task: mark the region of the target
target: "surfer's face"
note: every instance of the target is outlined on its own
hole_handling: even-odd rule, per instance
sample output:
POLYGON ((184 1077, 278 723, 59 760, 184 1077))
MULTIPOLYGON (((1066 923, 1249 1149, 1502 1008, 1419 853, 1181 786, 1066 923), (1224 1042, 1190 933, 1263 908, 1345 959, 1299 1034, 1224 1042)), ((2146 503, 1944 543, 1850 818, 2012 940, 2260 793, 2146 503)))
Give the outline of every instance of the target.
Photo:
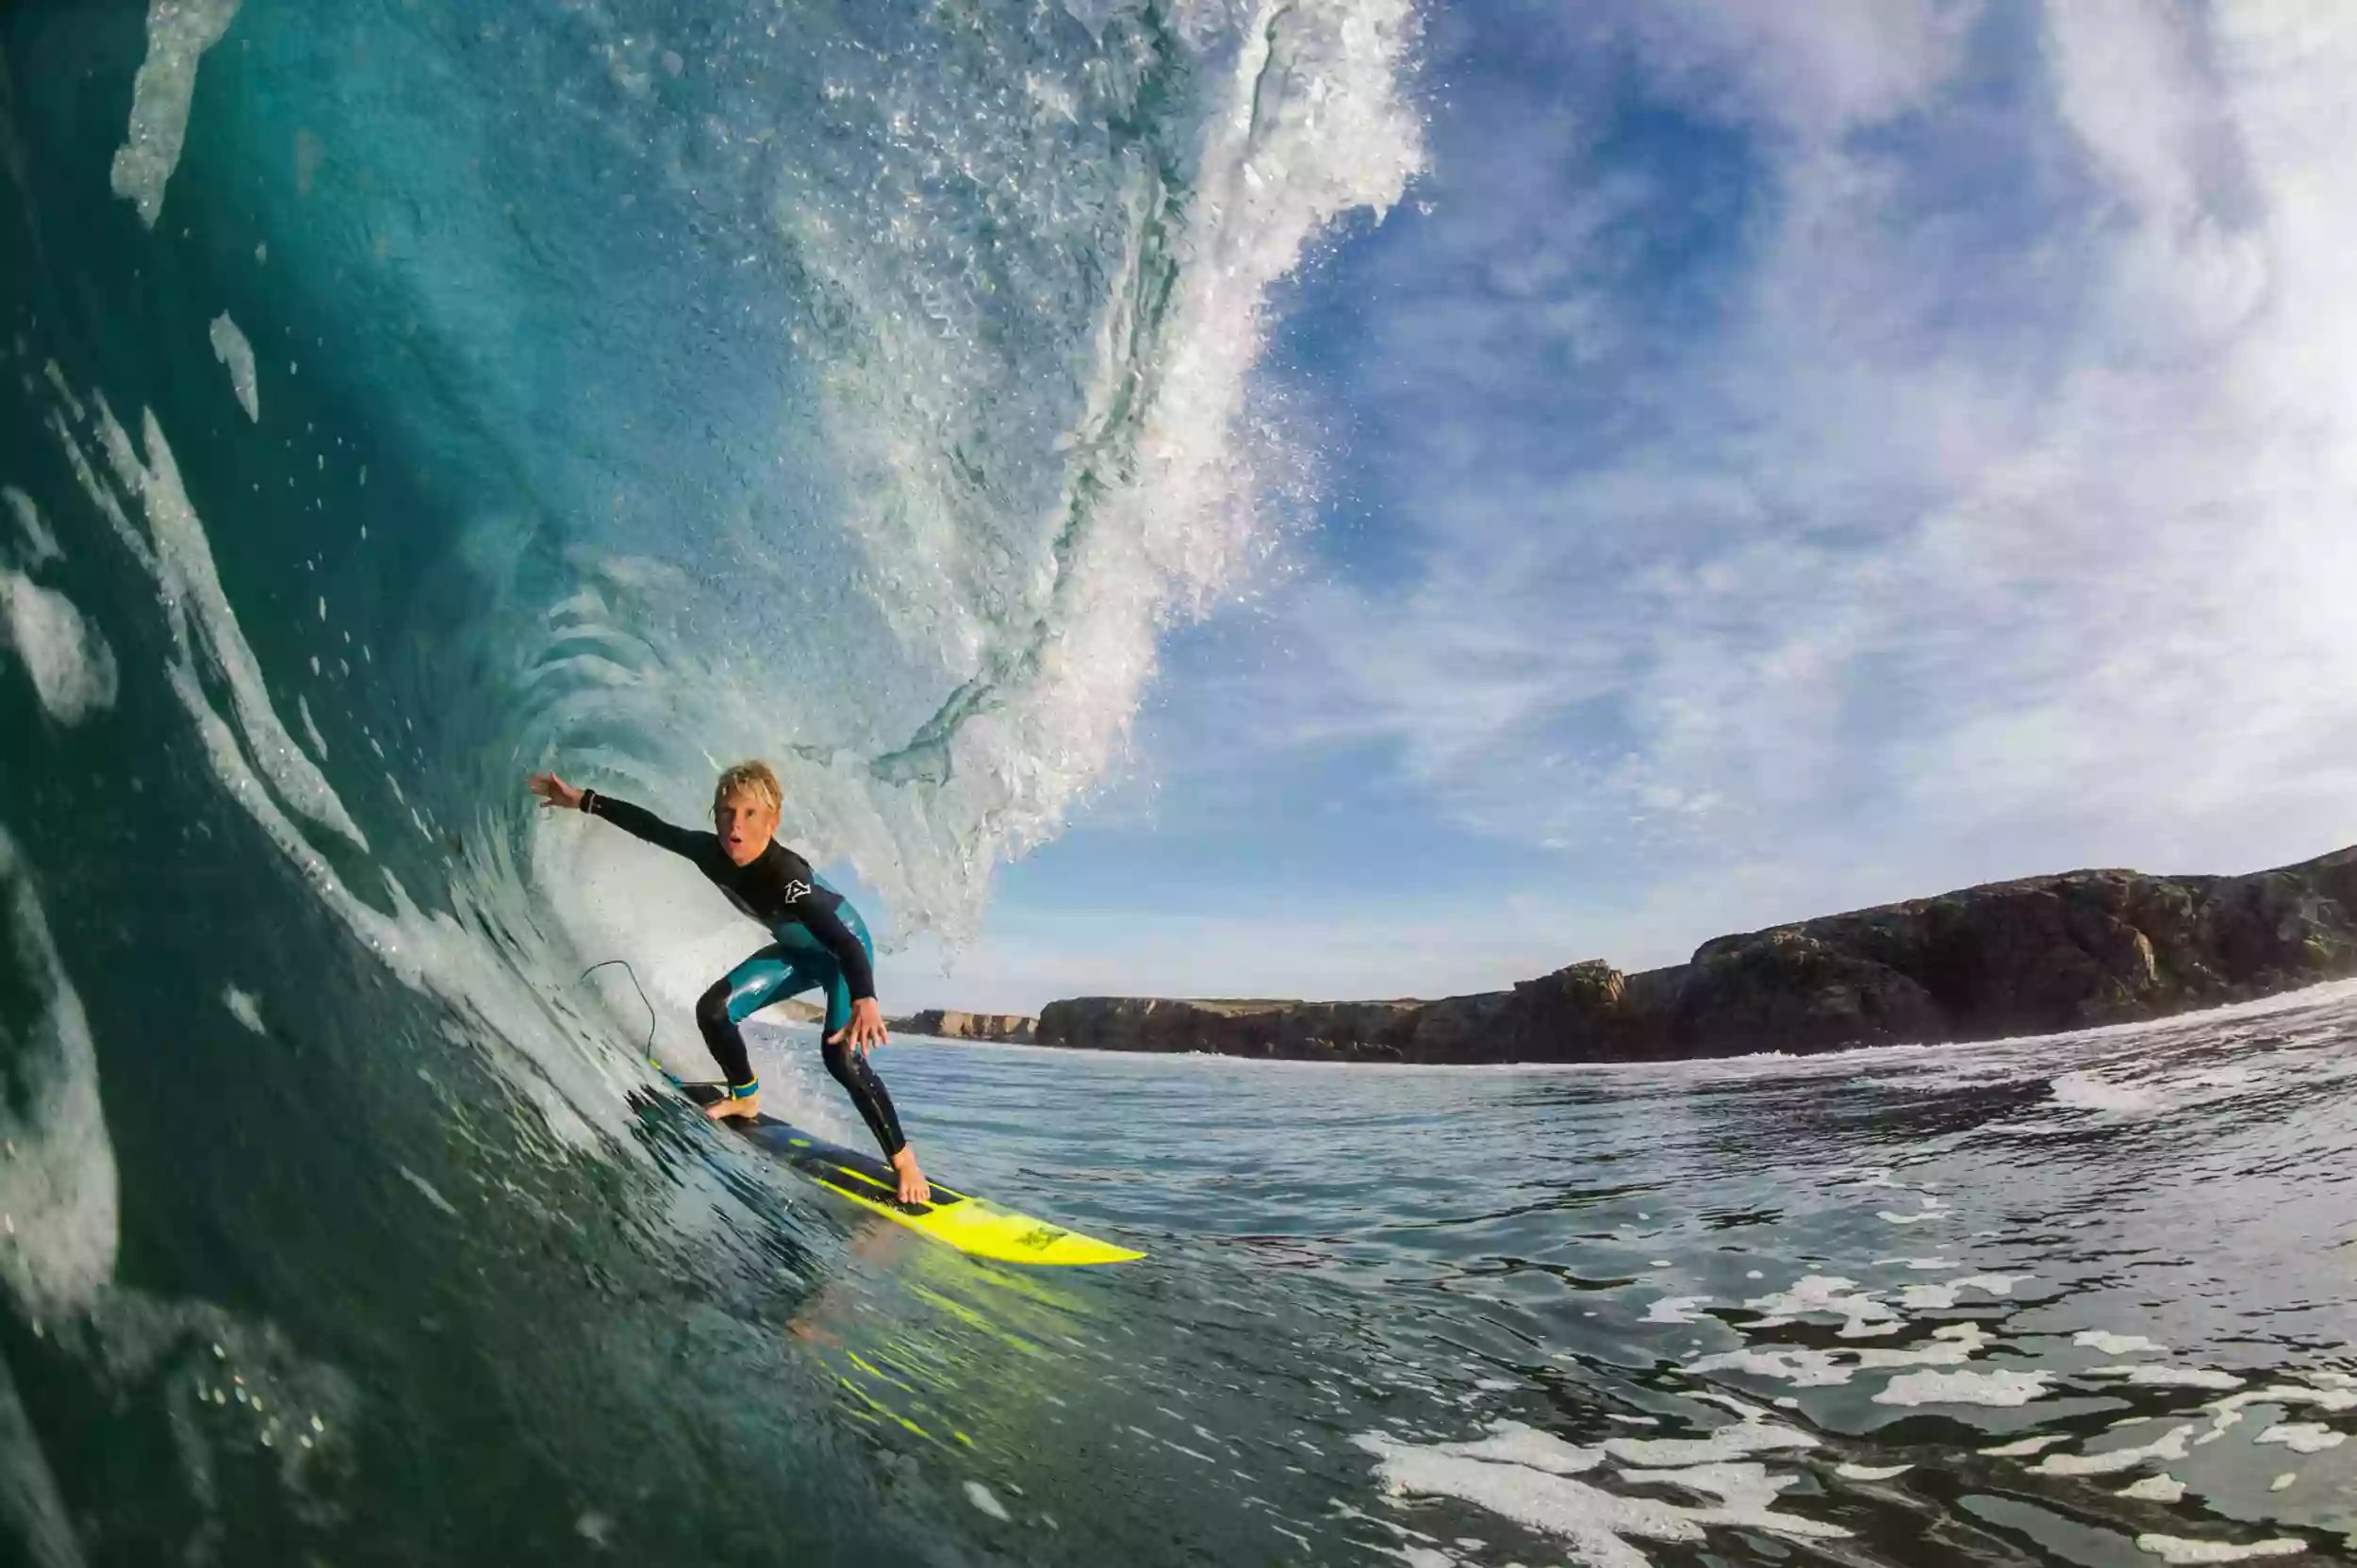
POLYGON ((734 865, 748 866, 766 850, 773 837, 781 817, 778 808, 751 792, 739 792, 725 797, 714 806, 715 829, 724 851, 734 865))

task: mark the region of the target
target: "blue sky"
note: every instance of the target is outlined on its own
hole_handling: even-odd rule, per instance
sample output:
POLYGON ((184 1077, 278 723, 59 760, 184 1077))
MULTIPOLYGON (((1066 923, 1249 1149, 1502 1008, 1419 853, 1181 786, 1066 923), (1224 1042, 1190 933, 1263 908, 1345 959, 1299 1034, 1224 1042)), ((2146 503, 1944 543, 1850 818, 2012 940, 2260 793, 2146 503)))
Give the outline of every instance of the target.
POLYGON ((2357 839, 2357 310, 2336 280, 2357 220, 2337 111, 2357 42, 2336 10, 1872 2, 1779 8, 1652 1, 1623 6, 1447 5, 1429 13, 1423 54, 1429 166, 1385 222, 1352 225, 1287 291, 1261 388, 1315 443, 1326 499, 1254 601, 1171 636, 1127 767, 1057 840, 1003 872, 982 934, 945 980, 930 949, 891 962, 886 981, 912 1000, 1023 1009, 1078 992, 1387 997, 1494 987, 1591 955, 1634 967, 1675 961, 1710 934, 1986 880, 2091 864, 2229 872, 2304 857, 2357 839))

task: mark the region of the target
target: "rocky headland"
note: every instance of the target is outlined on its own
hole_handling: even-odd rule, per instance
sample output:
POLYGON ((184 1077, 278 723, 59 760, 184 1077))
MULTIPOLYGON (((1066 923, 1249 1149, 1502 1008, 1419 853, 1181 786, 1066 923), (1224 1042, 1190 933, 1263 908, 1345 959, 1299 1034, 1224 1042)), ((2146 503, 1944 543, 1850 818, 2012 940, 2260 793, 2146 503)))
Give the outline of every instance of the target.
POLYGON ((948 1039, 1024 1044, 1033 1044, 1037 1020, 1028 1015, 969 1013, 956 1010, 928 1009, 907 1016, 886 1020, 888 1031, 948 1039))
POLYGON ((1969 1041, 2147 1019, 2357 975, 2357 847, 2291 867, 2242 876, 2155 876, 2122 870, 2088 870, 2007 882, 1707 941, 1687 964, 1627 975, 1601 961, 1581 962, 1505 991, 1437 999, 1336 1002, 1085 998, 1049 1003, 1037 1021, 1036 1043, 1087 1048, 1362 1062, 1450 1064, 1670 1060, 1776 1051, 1803 1053, 1870 1045, 1969 1041))

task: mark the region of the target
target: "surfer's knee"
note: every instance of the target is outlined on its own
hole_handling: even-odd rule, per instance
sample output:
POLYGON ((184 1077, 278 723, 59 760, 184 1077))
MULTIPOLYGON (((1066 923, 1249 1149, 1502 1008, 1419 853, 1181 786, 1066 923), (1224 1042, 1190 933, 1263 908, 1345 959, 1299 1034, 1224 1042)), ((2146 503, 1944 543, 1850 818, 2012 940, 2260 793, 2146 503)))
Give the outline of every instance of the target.
POLYGON ((695 1016, 699 1029, 708 1036, 727 1030, 733 1022, 728 1012, 732 991, 729 982, 725 978, 717 982, 700 996, 695 1008, 695 1016))

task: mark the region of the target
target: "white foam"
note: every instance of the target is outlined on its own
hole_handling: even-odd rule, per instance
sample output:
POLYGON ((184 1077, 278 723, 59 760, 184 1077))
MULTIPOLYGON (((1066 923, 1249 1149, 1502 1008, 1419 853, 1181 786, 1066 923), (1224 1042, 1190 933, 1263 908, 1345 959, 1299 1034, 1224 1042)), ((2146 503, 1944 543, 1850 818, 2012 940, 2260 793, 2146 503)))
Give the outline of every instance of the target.
POLYGON ((1706 1304, 1710 1298, 1706 1296, 1664 1296, 1651 1303, 1642 1321, 1659 1324, 1691 1324, 1702 1320, 1702 1315, 1695 1309, 1706 1304))
POLYGON ((2006 1370, 1977 1372, 1969 1370, 1954 1372, 1924 1371, 1896 1376, 1871 1401, 1878 1404, 1914 1406, 1932 1404, 1966 1404, 2001 1407, 2019 1407, 2045 1395, 2050 1374, 2043 1372, 2017 1372, 2006 1370))
POLYGON ((153 542, 155 566, 168 603, 168 625, 184 664, 190 658, 191 619, 196 638, 226 683, 239 727, 253 749, 254 762, 281 798, 297 812, 366 850, 367 841, 317 766, 296 745, 272 706, 256 660, 220 582, 207 539, 186 495, 173 457, 152 411, 141 416, 145 459, 142 463, 102 395, 98 399, 102 438, 118 480, 142 501, 153 542))
POLYGON ((54 358, 44 360, 43 370, 44 378, 74 420, 79 421, 86 417, 85 409, 67 383, 62 371, 54 358))
MULTIPOLYGON (((1465 1560, 1451 1553, 1435 1547, 1409 1544, 1402 1546, 1376 1548, 1398 1559, 1408 1568, 1457 1568, 1465 1560)), ((1310 1544, 1305 1538, 1294 1536, 1306 1547, 1310 1544)), ((1290 1536, 1294 1532, 1282 1531, 1290 1536)))
POLYGON ((50 560, 62 558, 63 552, 29 495, 13 486, 0 487, 0 496, 15 518, 26 554, 22 566, 29 571, 50 560))
POLYGON ((1929 1341, 1905 1348, 1821 1349, 1813 1347, 1744 1348, 1708 1356, 1687 1364, 1686 1371, 1736 1371, 1787 1381, 1800 1388, 1847 1385, 1858 1372, 1913 1366, 1960 1366, 1991 1341, 1979 1324, 1946 1325, 1936 1330, 1929 1341))
POLYGON ((1839 1338, 1873 1337, 1901 1331, 1904 1323, 1897 1312, 1870 1293, 1857 1291, 1855 1280, 1838 1277, 1806 1276, 1787 1290, 1745 1301, 1745 1308, 1765 1314, 1753 1328, 1779 1327, 1814 1312, 1844 1317, 1839 1338))
POLYGON ((2247 1544, 2209 1542, 2149 1533, 2135 1537, 2136 1547, 2178 1568, 2300 1555, 2306 1551, 2306 1543, 2294 1538, 2275 1538, 2247 1544))
POLYGON ((1819 1440, 1798 1429, 1779 1425, 1746 1410, 1742 1419, 1697 1439, 1609 1438, 1601 1445, 1607 1454, 1625 1464, 1657 1468, 1718 1464, 1755 1453, 1817 1447, 1819 1440))
POLYGON ((1002 1503, 981 1482, 969 1479, 964 1483, 964 1492, 970 1504, 980 1511, 992 1518, 1003 1522, 1010 1522, 1011 1516, 1002 1503))
MULTIPOLYGON (((1795 1539, 1843 1539, 1849 1533, 1838 1527, 1773 1510, 1775 1496, 1788 1481, 1771 1477, 1757 1465, 1709 1463, 1689 1468, 1625 1473, 1630 1481, 1684 1486, 1722 1499, 1716 1508, 1689 1508, 1654 1499, 1618 1495, 1558 1471, 1469 1457, 1469 1444, 1419 1448, 1380 1432, 1354 1438, 1358 1445, 1379 1458, 1378 1477, 1393 1492, 1453 1497, 1489 1510, 1525 1527, 1561 1538, 1574 1557, 1594 1568, 1645 1568, 1647 1558, 1628 1543, 1630 1537, 1670 1543, 1699 1543, 1710 1525, 1747 1528, 1795 1539)), ((1496 1429, 1509 1437, 1508 1424, 1496 1429)))
POLYGON ((1836 1474, 1844 1478, 1870 1481, 1879 1481, 1893 1478, 1911 1470, 1914 1466, 1908 1462, 1887 1466, 1871 1466, 1845 1462, 1836 1466, 1836 1474))
POLYGON ((1965 1291, 1977 1289, 1998 1298, 2009 1296, 2014 1286, 2026 1277, 1999 1275, 1974 1275, 1937 1284, 1903 1286, 1899 1296, 1899 1306, 1911 1311, 1942 1311, 1954 1308, 1965 1291))
POLYGON ((154 554, 144 539, 129 522, 120 500, 95 471, 61 412, 52 409, 47 421, 87 498, 99 511, 118 539, 142 569, 152 576, 157 571, 154 554))
POLYGON ((2161 1097, 2152 1089, 2123 1084, 2092 1071, 2073 1071, 2056 1075, 2049 1084, 2055 1104, 2068 1108, 2119 1113, 2138 1113, 2152 1110, 2161 1103, 2161 1097))
POLYGON ((2100 1365, 2086 1370, 2079 1376, 2120 1378, 2132 1386, 2196 1388, 2224 1392, 2242 1388, 2245 1378, 2217 1369, 2146 1364, 2100 1365))
POLYGON ((2321 1389, 2282 1384, 2238 1393, 2203 1406, 2213 1413, 2212 1429, 2198 1441, 2202 1444, 2212 1443, 2241 1421, 2246 1408, 2254 1405, 2308 1405, 2336 1412, 2357 1408, 2357 1392, 2339 1388, 2321 1389))
POLYGON ((0 1213, 7 1224, 0 1237, 0 1278, 31 1317, 53 1317, 87 1306, 110 1279, 118 1246, 119 1180, 99 1095, 95 1048, 81 1003, 51 936, 31 873, 5 828, 0 828, 0 924, 7 926, 8 945, 0 962, 12 962, 17 975, 9 988, 32 1009, 5 1020, 0 1036, 10 1044, 12 1093, 0 1095, 0 1213))
POLYGON ((134 203, 143 223, 152 229, 159 214, 168 182, 182 153, 198 66, 203 54, 222 38, 238 13, 239 0, 151 0, 147 19, 147 55, 133 82, 133 98, 124 144, 117 151, 109 173, 113 193, 134 203))
POLYGON ((421 1194, 433 1207, 452 1218, 460 1218, 459 1212, 429 1180, 404 1164, 400 1164, 395 1167, 399 1175, 421 1194))
POLYGON ((2345 1433, 2316 1423, 2280 1423, 2260 1433, 2253 1441, 2258 1444, 2283 1444, 2298 1454, 2309 1455, 2338 1447, 2348 1440, 2345 1433))
POLYGON ((2041 1434, 2028 1437, 2003 1444, 1978 1449, 1981 1455, 1988 1457, 2025 1457, 2035 1455, 2054 1444, 2067 1441, 2067 1434, 2041 1434))
POLYGON ((1720 1507, 1712 1511, 1714 1522, 1733 1524, 1766 1518, 1782 1518, 1786 1526, 1782 1533, 1805 1537, 1836 1527, 1803 1519, 1773 1515, 1772 1510, 1779 1494, 1799 1479, 1793 1476, 1772 1476, 1758 1463, 1714 1461, 1685 1467, 1656 1470, 1624 1469, 1620 1478, 1633 1484, 1673 1486, 1718 1498, 1720 1507))
POLYGON ((2187 1442, 2197 1428, 2190 1423, 2171 1428, 2159 1438, 2145 1445, 2118 1448, 2092 1454, 2047 1454, 2032 1469, 2037 1473, 2065 1476, 2110 1475, 2136 1468, 2155 1461, 2181 1461, 2188 1457, 2187 1442))
POLYGON ((1730 1371, 1786 1381, 1800 1387, 1832 1386, 1849 1382, 1858 1369, 1855 1362, 1842 1361, 1837 1352, 1803 1347, 1744 1348, 1710 1355, 1685 1364, 1688 1370, 1697 1372, 1730 1371))
POLYGON ((224 985, 222 1000, 228 1011, 247 1029, 257 1035, 267 1034, 259 1011, 255 996, 232 985, 224 985))
POLYGON ((223 312, 210 322, 209 337, 216 357, 228 371, 236 397, 251 421, 258 422, 258 385, 255 355, 245 336, 227 313, 223 312))
POLYGON ((298 694, 297 701, 298 715, 315 753, 320 760, 324 761, 328 758, 328 750, 307 706, 307 698, 298 694))
POLYGON ((2116 1334, 2098 1329, 2079 1331, 2073 1338, 2074 1345, 2095 1349, 2103 1354, 2115 1356, 2144 1352, 2166 1353, 2166 1346, 2142 1336, 2116 1334))
POLYGON ((2117 1495, 2134 1499, 2172 1504, 2182 1500, 2187 1490, 2185 1483, 2165 1471, 2139 1479, 2118 1490, 2117 1495))
POLYGON ((71 726, 94 711, 111 706, 118 692, 118 671, 110 648, 63 594, 37 586, 21 573, 0 570, 0 640, 12 642, 29 675, 41 703, 52 718, 71 726))

